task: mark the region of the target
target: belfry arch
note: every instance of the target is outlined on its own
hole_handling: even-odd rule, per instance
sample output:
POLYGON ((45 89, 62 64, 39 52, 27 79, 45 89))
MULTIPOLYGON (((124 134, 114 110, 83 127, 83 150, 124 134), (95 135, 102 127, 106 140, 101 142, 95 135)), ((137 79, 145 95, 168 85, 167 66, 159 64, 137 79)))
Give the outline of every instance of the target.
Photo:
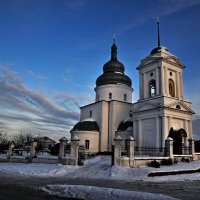
POLYGON ((169 94, 171 97, 175 97, 175 85, 173 80, 171 79, 169 79, 168 83, 169 81, 169 94))
POLYGON ((154 97, 156 94, 156 81, 153 79, 149 81, 149 97, 154 97))

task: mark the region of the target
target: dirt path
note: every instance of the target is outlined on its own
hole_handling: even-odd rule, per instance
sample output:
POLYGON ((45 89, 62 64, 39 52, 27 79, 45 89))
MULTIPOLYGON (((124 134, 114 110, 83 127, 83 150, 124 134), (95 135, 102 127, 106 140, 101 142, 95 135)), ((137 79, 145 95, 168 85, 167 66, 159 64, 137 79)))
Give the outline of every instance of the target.
POLYGON ((137 191, 145 192, 158 193, 174 197, 181 199, 189 200, 190 199, 195 200, 200 199, 200 181, 171 182, 165 182, 161 183, 151 182, 136 181, 132 182, 128 181, 106 180, 100 179, 101 180, 87 179, 81 179, 75 178, 77 179, 53 178, 25 178, 20 176, 13 178, 6 176, 0 176, 0 200, 23 200, 27 199, 34 200, 42 200, 46 199, 51 200, 57 200, 61 198, 51 196, 50 198, 46 193, 39 190, 39 187, 49 184, 73 184, 90 185, 102 187, 118 188, 121 189, 137 191))

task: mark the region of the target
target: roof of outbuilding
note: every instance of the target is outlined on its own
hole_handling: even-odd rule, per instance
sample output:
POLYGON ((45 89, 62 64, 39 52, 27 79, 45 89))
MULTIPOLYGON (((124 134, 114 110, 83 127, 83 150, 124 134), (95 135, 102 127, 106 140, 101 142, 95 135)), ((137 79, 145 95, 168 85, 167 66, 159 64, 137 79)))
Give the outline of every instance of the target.
POLYGON ((99 127, 96 121, 80 121, 82 122, 78 122, 73 128, 72 131, 99 131, 99 127))

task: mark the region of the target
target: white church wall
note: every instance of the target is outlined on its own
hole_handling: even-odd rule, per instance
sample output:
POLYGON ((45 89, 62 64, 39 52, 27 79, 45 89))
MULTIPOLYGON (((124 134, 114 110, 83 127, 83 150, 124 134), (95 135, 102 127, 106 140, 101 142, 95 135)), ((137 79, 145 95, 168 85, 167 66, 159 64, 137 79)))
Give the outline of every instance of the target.
POLYGON ((109 150, 108 137, 109 115, 109 104, 110 103, 102 101, 104 102, 102 102, 102 108, 101 106, 102 112, 101 126, 100 143, 100 152, 108 151, 109 150))
POLYGON ((130 112, 132 105, 132 104, 116 101, 111 101, 109 107, 109 140, 109 150, 111 150, 112 140, 113 140, 115 136, 115 132, 116 132, 120 123, 125 120, 129 118, 130 116, 130 112))
MULTIPOLYGON (((177 98, 167 97, 166 97, 162 100, 164 100, 164 104, 166 105, 170 105, 169 106, 173 104, 175 105, 173 106, 180 105, 181 107, 181 109, 186 110, 188 109, 184 108, 184 106, 181 106, 179 101, 177 98), (177 105, 176 103, 177 101, 177 105)), ((189 102, 184 100, 181 102, 187 106, 185 107, 189 107, 191 110, 191 104, 192 106, 191 102, 189 102)))
POLYGON ((132 93, 133 89, 132 88, 125 85, 119 84, 108 84, 106 85, 102 85, 95 88, 96 96, 96 101, 100 101, 103 100, 108 101, 115 100, 132 103, 132 93), (111 96, 109 95, 110 93, 111 95, 111 96), (124 96, 125 94, 126 96, 126 97, 124 96))
POLYGON ((81 108, 80 121, 82 121, 86 119, 91 118, 95 120, 98 124, 98 125, 101 123, 99 123, 101 119, 100 117, 101 113, 101 102, 97 102, 99 103, 95 103, 82 107, 81 108))
POLYGON ((108 150, 108 102, 104 101, 100 101, 102 102, 98 102, 82 107, 81 108, 81 114, 80 119, 81 121, 86 119, 91 117, 90 116, 91 111, 92 111, 92 115, 91 118, 95 120, 99 126, 100 132, 100 147, 99 151, 103 152, 108 150))
POLYGON ((85 152, 88 152, 95 153, 99 152, 99 135, 100 133, 96 131, 73 131, 72 134, 72 136, 77 135, 80 141, 80 143, 79 144, 85 147, 85 142, 87 140, 89 140, 89 149, 87 149, 85 148, 85 152))
POLYGON ((155 110, 152 110, 150 111, 138 113, 133 115, 133 122, 134 136, 136 140, 136 146, 145 147, 161 147, 163 144, 162 140, 163 140, 161 131, 162 121, 162 117, 159 115, 163 115, 162 114, 155 110))
POLYGON ((157 134, 156 129, 156 118, 150 118, 148 119, 143 119, 142 122, 142 134, 141 132, 142 146, 145 147, 155 147, 156 143, 156 138, 157 134))
POLYGON ((167 110, 166 109, 165 114, 168 120, 168 132, 172 126, 173 129, 178 129, 182 128, 186 131, 187 135, 187 138, 191 138, 193 134, 192 133, 192 116, 189 114, 181 112, 173 112, 169 110, 167 110))

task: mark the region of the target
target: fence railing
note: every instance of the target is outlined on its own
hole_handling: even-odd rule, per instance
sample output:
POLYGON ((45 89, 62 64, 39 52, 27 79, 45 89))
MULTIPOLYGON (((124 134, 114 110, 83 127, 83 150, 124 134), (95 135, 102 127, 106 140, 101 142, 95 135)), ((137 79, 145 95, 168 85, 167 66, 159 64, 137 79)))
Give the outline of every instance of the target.
POLYGON ((135 146, 135 156, 163 156, 164 154, 164 152, 165 148, 148 147, 141 147, 135 146))
MULTIPOLYGON (((189 155, 190 153, 190 148, 188 147, 182 147, 182 150, 181 155, 189 155)), ((174 152, 174 154, 175 154, 175 153, 174 152)))

